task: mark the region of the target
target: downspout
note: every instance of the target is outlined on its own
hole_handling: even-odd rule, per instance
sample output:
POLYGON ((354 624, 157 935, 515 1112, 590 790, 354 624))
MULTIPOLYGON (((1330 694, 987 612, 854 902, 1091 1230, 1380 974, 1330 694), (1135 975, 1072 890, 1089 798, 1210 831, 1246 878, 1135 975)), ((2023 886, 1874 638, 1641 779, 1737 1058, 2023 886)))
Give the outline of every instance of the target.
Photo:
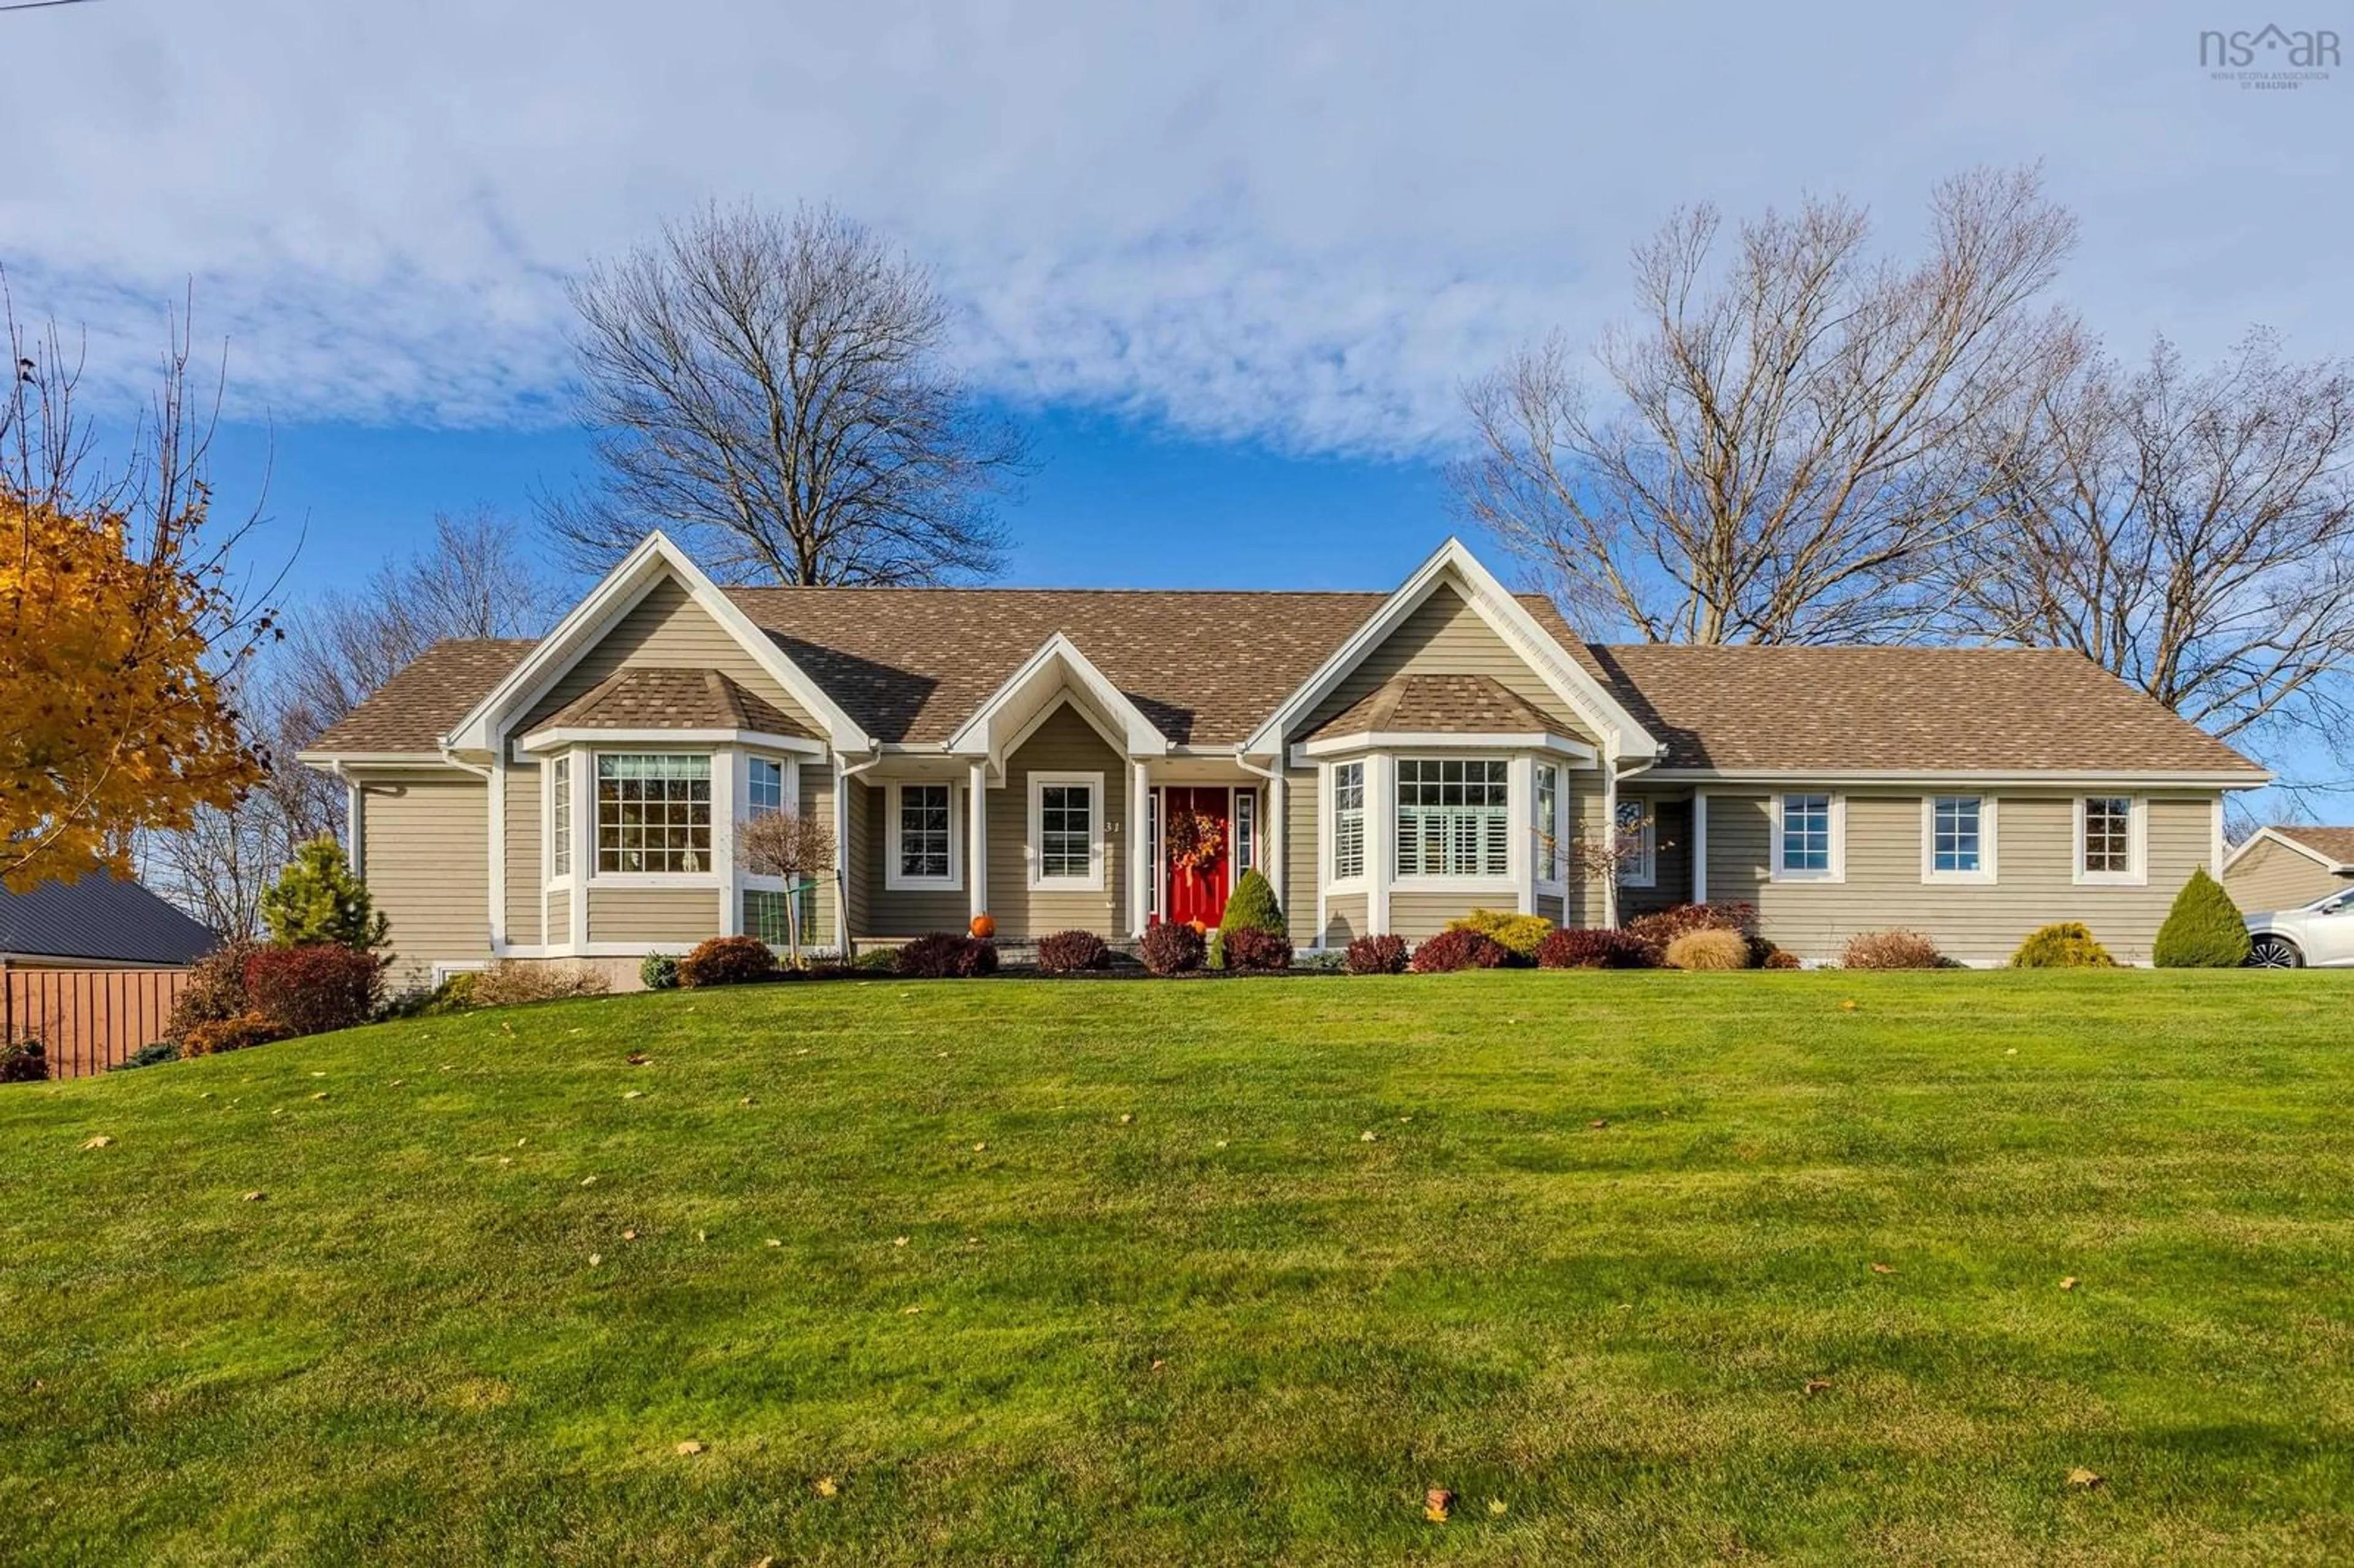
MULTIPOLYGON (((1620 761, 1614 743, 1607 752, 1606 768, 1606 831, 1610 836, 1608 842, 1616 847, 1617 786, 1622 776, 1618 771, 1620 761)), ((1609 925, 1615 927, 1620 924, 1618 877, 1615 853, 1607 875, 1606 901, 1609 925)), ((1655 756, 1627 769, 1623 777, 1631 779, 1657 766, 1655 756)))
POLYGON ((872 756, 854 765, 844 765, 842 752, 834 751, 836 864, 834 871, 836 885, 836 949, 844 963, 853 959, 847 894, 849 835, 849 781, 878 765, 884 758, 879 747, 872 756))
MULTIPOLYGON (((1296 916, 1288 898, 1288 783, 1281 766, 1285 752, 1280 731, 1276 737, 1275 767, 1263 768, 1250 762, 1238 743, 1235 760, 1246 772, 1268 780, 1266 838, 1272 872, 1269 879, 1288 926, 1296 916)), ((1314 938, 1320 947, 1323 935, 1320 918, 1314 938)))

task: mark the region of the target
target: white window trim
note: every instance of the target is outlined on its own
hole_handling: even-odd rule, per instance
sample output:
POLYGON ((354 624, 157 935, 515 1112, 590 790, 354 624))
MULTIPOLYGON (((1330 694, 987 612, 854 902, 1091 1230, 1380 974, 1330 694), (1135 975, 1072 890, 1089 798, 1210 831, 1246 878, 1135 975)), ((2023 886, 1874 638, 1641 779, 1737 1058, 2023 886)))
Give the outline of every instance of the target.
POLYGON ((960 810, 958 787, 953 780, 888 780, 885 794, 885 884, 886 891, 951 891, 962 888, 963 810, 960 810), (903 832, 902 799, 904 789, 909 785, 947 789, 949 796, 949 870, 945 876, 920 876, 905 874, 901 853, 903 832))
MULTIPOLYGON (((1649 890, 1657 887, 1657 802, 1651 800, 1621 796, 1613 807, 1614 812, 1629 804, 1639 804, 1644 813, 1642 823, 1635 835, 1639 852, 1632 860, 1623 859, 1618 863, 1618 886, 1630 889, 1649 890)), ((1615 843, 1621 831, 1614 820, 1607 828, 1615 843)))
POLYGON ((1241 786, 1229 788, 1229 829, 1232 839, 1226 857, 1230 894, 1238 884, 1240 876, 1248 869, 1257 868, 1258 857, 1255 842, 1258 828, 1258 806, 1256 790, 1241 786), (1248 825, 1244 822, 1246 800, 1250 802, 1248 825))
MULTIPOLYGON (((1513 758, 1490 753, 1462 756, 1396 755, 1388 771, 1387 799, 1382 803, 1389 827, 1390 885, 1394 890, 1410 892, 1462 892, 1513 894, 1524 885, 1524 874, 1517 869, 1511 846, 1518 835, 1511 826, 1524 820, 1531 810, 1523 790, 1513 786, 1513 758), (1500 874, 1405 874, 1396 868, 1400 844, 1396 829, 1402 807, 1397 765, 1407 762, 1506 762, 1506 799, 1504 808, 1508 827, 1506 871, 1500 874)), ((1368 809, 1373 809, 1369 789, 1368 809)))
POLYGON ((730 753, 673 747, 677 754, 706 758, 712 789, 709 869, 700 872, 629 872, 602 870, 599 840, 599 759, 605 756, 643 756, 662 750, 656 747, 575 751, 573 755, 589 759, 582 776, 588 780, 587 871, 588 887, 609 889, 713 889, 722 887, 732 880, 731 835, 721 832, 721 823, 727 819, 734 781, 730 753))
POLYGON ((1968 789, 1925 794, 1921 799, 1922 828, 1921 849, 1921 881, 1925 885, 1995 885, 1998 880, 1999 799, 1991 794, 1968 789), (1935 864, 1935 804, 1939 799, 1976 800, 1979 806, 1979 865, 1975 871, 1939 870, 1935 864))
POLYGON ((2086 869, 2086 805, 2094 796, 2077 795, 2073 803, 2073 884, 2081 886, 2140 887, 2147 885, 2147 827, 2149 813, 2147 799, 2138 795, 2101 795, 2105 799, 2125 799, 2129 801, 2128 868, 2126 872, 2093 872, 2086 869))
POLYGON ((1029 887, 1036 891, 1101 892, 1107 888, 1105 853, 1108 809, 1104 773, 1098 772, 1034 772, 1028 775, 1027 834, 1024 849, 1029 887), (1043 839, 1042 818, 1043 790, 1047 786, 1086 785, 1092 790, 1089 818, 1089 873, 1084 876, 1048 876, 1043 873, 1043 839))
POLYGON ((1321 806, 1318 814, 1321 829, 1320 851, 1320 885, 1329 892, 1357 893, 1369 890, 1369 871, 1373 863, 1373 770, 1368 759, 1354 758, 1344 761, 1320 763, 1320 790, 1321 806), (1347 766, 1359 768, 1361 803, 1357 812, 1361 826, 1361 869, 1357 874, 1344 877, 1335 874, 1338 833, 1337 772, 1347 766))
POLYGON ((573 789, 573 777, 578 772, 571 753, 567 752, 548 759, 541 765, 543 842, 542 865, 548 870, 544 884, 547 889, 569 889, 581 862, 578 844, 577 795, 573 789), (560 788, 566 797, 565 841, 559 841, 557 831, 557 773, 564 775, 560 788), (567 869, 560 874, 554 871, 558 842, 563 842, 567 869))
POLYGON ((1769 881, 1799 885, 1841 885, 1845 880, 1846 799, 1842 793, 1817 789, 1796 789, 1776 792, 1771 798, 1769 881), (1796 794, 1828 795, 1829 802, 1829 867, 1827 871, 1793 869, 1785 865, 1784 809, 1788 796, 1796 794))
POLYGON ((1530 855, 1532 884, 1540 892, 1565 897, 1569 880, 1571 852, 1569 833, 1569 774, 1567 767, 1553 759, 1540 758, 1533 764, 1531 770, 1530 820, 1538 831, 1550 832, 1553 843, 1553 855, 1559 875, 1549 879, 1540 874, 1544 850, 1542 843, 1532 842, 1530 855), (1534 824, 1537 800, 1536 775, 1549 768, 1554 773, 1553 821, 1549 824, 1534 824))

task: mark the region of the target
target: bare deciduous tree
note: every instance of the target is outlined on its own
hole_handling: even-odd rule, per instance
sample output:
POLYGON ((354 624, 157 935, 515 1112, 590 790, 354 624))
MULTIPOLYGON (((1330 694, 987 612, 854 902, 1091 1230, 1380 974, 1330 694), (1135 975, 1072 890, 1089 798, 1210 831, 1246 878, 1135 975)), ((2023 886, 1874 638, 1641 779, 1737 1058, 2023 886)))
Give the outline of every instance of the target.
POLYGON ((2300 734, 2354 753, 2354 362, 2291 363, 2270 334, 2255 332, 2207 371, 2193 371, 2163 338, 2140 369, 2090 356, 2036 402, 2026 442, 2005 442, 1987 456, 1999 486, 1997 523, 1962 551, 1950 582, 1967 630, 1992 640, 2074 648, 2191 721, 2225 738, 2300 734))
POLYGON ((606 569, 655 523, 674 529, 714 573, 727 580, 819 584, 921 584, 994 574, 1003 546, 992 503, 1028 467, 1027 440, 1007 422, 989 417, 940 362, 949 315, 928 274, 864 227, 828 209, 801 209, 791 217, 711 207, 613 264, 597 266, 570 287, 581 379, 576 408, 604 471, 601 482, 572 497, 545 499, 542 515, 576 566, 606 569))
POLYGON ((1681 211, 1633 256, 1641 323, 1608 332, 1596 353, 1607 386, 1597 399, 1558 338, 1525 352, 1466 391, 1483 450, 1454 474, 1461 508, 1546 576, 1573 620, 1594 635, 1627 627, 1648 641, 1798 642, 1893 639, 1922 630, 1941 608, 1925 588, 1933 562, 1983 516, 1985 476, 1970 436, 2025 407, 2066 358, 2074 325, 2038 299, 2073 245, 2074 219, 2047 199, 2036 170, 1969 172, 1935 188, 1927 257, 1908 266, 1873 258, 1866 214, 1841 199, 1821 199, 1743 225, 1729 269, 1718 270, 1722 218, 1709 207, 1681 211))
MULTIPOLYGON (((745 869, 756 875, 785 879, 789 888, 793 880, 832 869, 836 846, 831 824, 820 816, 777 810, 763 813, 736 825, 736 856, 745 869)), ((788 943, 796 968, 801 962, 800 923, 797 913, 788 917, 788 943)))

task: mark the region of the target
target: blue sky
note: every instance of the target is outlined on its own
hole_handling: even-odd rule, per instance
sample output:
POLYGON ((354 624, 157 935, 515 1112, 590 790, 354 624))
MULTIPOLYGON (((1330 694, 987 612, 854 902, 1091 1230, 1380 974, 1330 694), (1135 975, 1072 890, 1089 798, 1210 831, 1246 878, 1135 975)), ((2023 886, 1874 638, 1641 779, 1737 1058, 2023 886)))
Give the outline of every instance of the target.
MULTIPOLYGON (((582 450, 562 421, 564 277, 704 200, 831 201, 903 242, 956 302, 955 355, 974 384, 1032 424, 1045 467, 1013 511, 1013 582, 1386 587, 1450 529, 1439 469, 1465 438, 1457 387, 1551 330, 1583 346, 1627 308, 1627 249, 1681 204, 1710 199, 1735 215, 1829 190, 1868 203, 1892 249, 1911 246, 1932 181, 1973 164, 2038 162, 2084 231, 2059 292, 2127 355, 2163 329, 2197 358, 2264 323, 2303 355, 2354 353, 2342 282, 2354 212, 2342 199, 2354 133, 2354 73, 2287 92, 2251 92, 2199 68, 2199 34, 2275 20, 2271 0, 2163 0, 1903 8, 1845 0, 1778 7, 1704 0, 1647 7, 1547 0, 1328 0, 1125 8, 1076 0, 815 5, 747 0, 426 0, 366 7, 293 0, 101 0, 0 16, 0 145, 14 149, 0 195, 0 259, 18 309, 88 331, 90 397, 120 407, 141 387, 168 309, 193 292, 199 339, 229 344, 223 504, 240 503, 269 429, 278 549, 308 523, 293 588, 345 580, 420 536, 436 510, 485 504, 522 515, 534 485, 569 478, 582 450)), ((2344 0, 2276 19, 2354 33, 2344 0)))

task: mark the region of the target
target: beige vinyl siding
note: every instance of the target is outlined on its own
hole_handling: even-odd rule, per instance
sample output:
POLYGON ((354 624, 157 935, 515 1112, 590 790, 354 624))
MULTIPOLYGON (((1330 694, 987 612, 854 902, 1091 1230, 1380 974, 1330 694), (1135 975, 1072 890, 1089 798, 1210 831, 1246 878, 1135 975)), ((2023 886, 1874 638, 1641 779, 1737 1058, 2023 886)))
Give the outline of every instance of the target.
POLYGON ((2354 879, 2333 874, 2309 857, 2274 841, 2261 841, 2234 862, 2223 879, 2226 889, 2244 913, 2271 912, 2299 907, 2354 884, 2354 879))
POLYGON ((2211 856, 2214 796, 2153 797, 2147 800, 2147 880, 2141 887, 2074 885, 2074 796, 1993 794, 1999 800, 1995 843, 1998 882, 1992 885, 1923 884, 1921 796, 1850 793, 1846 798, 1845 877, 1841 884, 1770 880, 1771 797, 1711 793, 1708 805, 1708 893, 1712 901, 1748 900, 1756 904, 1763 935, 1810 961, 1834 960, 1850 936, 1903 927, 1926 934, 1951 958, 1972 963, 2002 963, 2032 929, 2054 921, 2082 920, 2121 962, 2147 962, 2158 929, 2180 885, 2211 856))
MULTIPOLYGON (((1609 830, 1599 769, 1566 770, 1564 782, 1570 791, 1573 839, 1591 842, 1600 841, 1609 830)), ((1568 867, 1567 892, 1573 924, 1588 927, 1608 923, 1608 890, 1603 879, 1581 869, 1573 854, 1568 867)))
POLYGON ((505 940, 509 945, 535 946, 542 942, 543 775, 540 767, 511 765, 505 772, 504 845, 505 849, 505 940))
POLYGON ((1527 662, 1515 652, 1452 586, 1442 584, 1378 647, 1373 650, 1340 683, 1296 733, 1305 735, 1399 674, 1474 674, 1490 676, 1550 718, 1562 735, 1593 740, 1588 729, 1527 662))
MULTIPOLYGON (((868 821, 864 832, 872 846, 863 881, 869 913, 864 933, 882 937, 911 937, 937 931, 965 931, 970 919, 970 894, 962 881, 954 888, 894 891, 886 886, 889 837, 887 817, 890 790, 880 785, 866 791, 864 812, 868 821)), ((960 842, 969 821, 970 790, 956 785, 951 791, 960 842)), ((1000 875, 1023 875, 1023 869, 1017 860, 1010 869, 992 864, 989 885, 994 900, 1000 875)), ((999 809, 1002 792, 992 790, 989 803, 992 814, 999 809)))
MULTIPOLYGON (((1343 948, 1358 938, 1374 934, 1369 928, 1367 917, 1367 896, 1363 894, 1331 894, 1326 899, 1326 923, 1320 945, 1328 948, 1343 948)), ((1314 901, 1312 894, 1308 904, 1310 928, 1314 923, 1314 901)))
POLYGON ((1564 920, 1564 900, 1557 895, 1539 894, 1534 901, 1534 913, 1559 927, 1564 920))
POLYGON ((850 934, 854 940, 879 933, 872 918, 869 889, 879 883, 878 800, 884 792, 854 777, 843 785, 849 790, 847 817, 848 839, 843 858, 850 934))
POLYGON ((513 733, 525 736, 550 715, 620 670, 634 666, 713 669, 729 676, 818 734, 821 728, 737 640, 701 608, 674 578, 665 577, 605 633, 533 708, 529 715, 513 733))
MULTIPOLYGON (((835 823, 833 771, 831 763, 802 763, 799 768, 798 783, 800 809, 803 815, 832 827, 835 823)), ((818 946, 832 947, 836 939, 837 881, 832 874, 818 874, 812 900, 811 941, 818 946)))
POLYGON ((599 944, 649 944, 684 949, 719 933, 719 902, 721 895, 719 887, 667 888, 599 886, 592 885, 588 892, 588 941, 599 944))
MULTIPOLYGON (((1283 832, 1284 904, 1288 934, 1296 947, 1332 946, 1316 928, 1317 892, 1321 873, 1320 859, 1322 853, 1319 825, 1320 776, 1317 768, 1290 768, 1286 774, 1283 832)), ((1362 900, 1359 902, 1359 921, 1362 926, 1362 900)))
POLYGON ((433 963, 482 963, 490 959, 488 782, 477 775, 449 770, 370 779, 366 784, 362 806, 363 870, 375 907, 388 916, 393 963, 387 979, 394 991, 429 982, 433 963))
POLYGON ((1391 892, 1389 932, 1415 943, 1439 933, 1452 921, 1467 916, 1474 907, 1517 909, 1517 901, 1509 894, 1482 894, 1447 892, 1391 892))
POLYGON ((546 903, 546 942, 553 947, 569 942, 570 924, 570 894, 568 888, 551 893, 546 903))
POLYGON ((1007 760, 1005 783, 990 790, 987 801, 988 899, 1001 938, 1020 941, 1074 927, 1108 937, 1126 937, 1128 763, 1067 703, 1048 718, 1007 760), (1097 804, 1104 816, 1105 886, 1102 892, 1036 891, 1029 887, 1029 776, 1041 771, 1102 773, 1104 800, 1097 804))

